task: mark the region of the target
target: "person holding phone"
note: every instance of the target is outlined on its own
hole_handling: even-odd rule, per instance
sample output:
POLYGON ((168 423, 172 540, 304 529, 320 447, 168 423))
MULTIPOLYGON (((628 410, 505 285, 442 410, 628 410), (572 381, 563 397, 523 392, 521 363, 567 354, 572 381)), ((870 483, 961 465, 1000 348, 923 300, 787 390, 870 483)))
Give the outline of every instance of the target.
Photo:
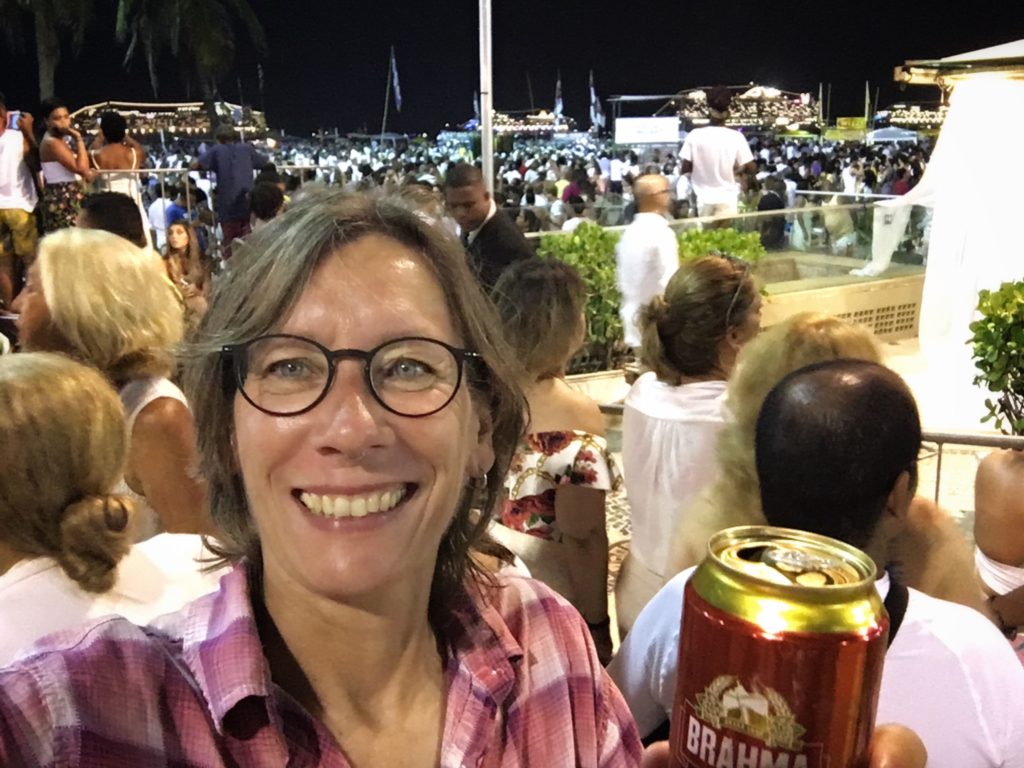
POLYGON ((26 159, 35 147, 35 141, 32 134, 33 118, 30 113, 8 112, 4 95, 0 93, 0 243, 10 231, 13 248, 12 253, 0 247, 0 302, 4 308, 10 307, 21 276, 31 263, 37 243, 37 226, 34 212, 37 204, 37 193, 26 159))
POLYGON ((65 103, 56 97, 51 97, 42 101, 40 110, 47 129, 40 145, 40 156, 44 183, 42 191, 42 204, 43 231, 48 233, 60 229, 74 226, 84 195, 81 180, 90 181, 94 175, 89 166, 89 157, 84 140, 80 132, 72 126, 69 112, 65 103))

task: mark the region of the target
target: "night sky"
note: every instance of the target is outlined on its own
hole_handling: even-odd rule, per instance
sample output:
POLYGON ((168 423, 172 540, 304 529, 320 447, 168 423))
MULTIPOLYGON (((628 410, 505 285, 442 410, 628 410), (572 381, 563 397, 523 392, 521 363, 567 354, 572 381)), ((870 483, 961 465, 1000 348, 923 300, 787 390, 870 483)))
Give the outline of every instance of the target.
MULTIPOLYGON (((620 4, 555 0, 493 0, 495 107, 509 110, 530 108, 526 73, 530 74, 536 106, 551 108, 557 70, 561 70, 566 113, 588 126, 587 76, 593 68, 599 96, 627 93, 668 93, 699 85, 756 82, 789 90, 817 92, 819 81, 832 84, 832 116, 863 114, 864 80, 881 87, 880 106, 899 100, 936 99, 935 89, 911 88, 902 95, 892 81, 892 69, 907 59, 941 57, 1024 37, 1024 6, 1014 0, 963 3, 855 2, 645 2, 620 4)), ((388 130, 437 132, 446 122, 464 121, 472 116, 472 96, 478 82, 477 5, 467 0, 385 3, 314 0, 249 0, 263 21, 269 45, 265 57, 256 56, 240 31, 235 71, 220 82, 222 97, 237 102, 239 79, 246 102, 261 107, 255 66, 262 61, 265 77, 264 99, 270 125, 297 134, 336 126, 341 130, 380 130, 389 46, 394 44, 404 105, 400 115, 391 107, 388 130)), ((122 66, 123 48, 113 40, 114 0, 95 0, 97 11, 78 61, 67 56, 57 72, 57 91, 73 108, 100 100, 152 100, 145 67, 138 60, 126 71, 122 66)), ((32 108, 36 101, 35 61, 29 34, 29 48, 17 56, 5 47, 0 52, 0 86, 11 108, 32 108)), ((161 63, 161 100, 184 100, 188 93, 169 58, 161 63)))

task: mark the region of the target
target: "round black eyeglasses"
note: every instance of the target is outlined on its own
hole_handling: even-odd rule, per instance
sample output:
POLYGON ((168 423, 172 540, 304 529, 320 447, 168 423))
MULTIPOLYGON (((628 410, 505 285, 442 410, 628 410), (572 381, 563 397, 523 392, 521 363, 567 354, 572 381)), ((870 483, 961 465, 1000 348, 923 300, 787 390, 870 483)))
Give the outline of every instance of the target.
POLYGON ((334 381, 338 362, 347 358, 362 361, 365 384, 376 401, 393 414, 409 417, 425 417, 440 411, 454 399, 462 382, 465 360, 481 358, 478 353, 456 348, 438 340, 424 337, 404 337, 388 341, 369 350, 351 349, 331 350, 308 338, 287 334, 270 334, 246 342, 224 346, 220 354, 233 365, 235 382, 243 397, 258 410, 273 416, 294 416, 309 412, 326 397, 334 381))

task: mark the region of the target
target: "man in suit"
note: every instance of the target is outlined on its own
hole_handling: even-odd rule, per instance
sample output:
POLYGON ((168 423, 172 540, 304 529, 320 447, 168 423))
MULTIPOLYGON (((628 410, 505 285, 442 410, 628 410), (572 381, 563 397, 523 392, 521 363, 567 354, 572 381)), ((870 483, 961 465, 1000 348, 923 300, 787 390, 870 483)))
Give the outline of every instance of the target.
POLYGON ((501 273, 513 262, 534 256, 534 250, 510 217, 498 208, 485 187, 481 171, 474 165, 459 163, 450 168, 445 179, 445 201, 448 212, 459 226, 463 244, 467 249, 473 266, 483 286, 488 290, 493 287, 501 273))

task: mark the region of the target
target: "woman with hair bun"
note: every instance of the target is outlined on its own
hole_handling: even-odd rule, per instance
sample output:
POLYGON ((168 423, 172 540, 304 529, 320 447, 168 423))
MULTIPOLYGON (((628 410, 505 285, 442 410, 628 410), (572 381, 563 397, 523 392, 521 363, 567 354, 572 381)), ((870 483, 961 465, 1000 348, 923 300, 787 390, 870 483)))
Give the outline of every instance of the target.
POLYGON ((683 264, 666 285, 664 296, 658 296, 640 311, 641 359, 648 371, 637 379, 625 400, 623 423, 623 467, 632 520, 630 551, 625 560, 616 587, 616 605, 620 630, 626 632, 647 601, 658 591, 672 572, 666 571, 669 543, 681 512, 713 478, 716 465, 714 447, 725 418, 726 384, 741 348, 760 330, 761 297, 745 262, 720 255, 710 255, 683 264))
MULTIPOLYGON (((128 441, 122 407, 116 393, 99 372, 60 355, 45 353, 26 353, 0 357, 0 452, 4 472, 0 474, 0 665, 4 665, 39 637, 97 616, 117 612, 141 624, 214 587, 207 576, 204 588, 180 583, 170 590, 165 578, 170 560, 155 566, 152 551, 143 549, 130 554, 134 516, 132 501, 112 492, 124 470, 128 441)), ((193 564, 195 578, 204 583, 193 564)))

